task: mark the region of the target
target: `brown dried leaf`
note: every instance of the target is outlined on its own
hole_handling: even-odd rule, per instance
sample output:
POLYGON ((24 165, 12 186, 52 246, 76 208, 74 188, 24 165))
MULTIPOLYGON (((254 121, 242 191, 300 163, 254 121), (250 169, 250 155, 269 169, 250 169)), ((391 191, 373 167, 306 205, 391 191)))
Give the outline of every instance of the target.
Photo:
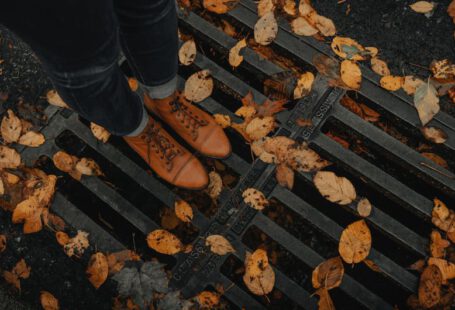
POLYGON ((306 18, 300 16, 291 21, 291 26, 292 30, 295 34, 305 36, 312 36, 318 33, 319 31, 317 28, 313 27, 313 25, 308 22, 306 18))
POLYGON ((218 14, 222 14, 226 13, 231 10, 236 6, 239 1, 240 0, 203 0, 203 4, 204 8, 211 12, 217 13, 218 14))
POLYGON ((192 221, 193 217, 193 212, 192 208, 186 201, 182 200, 176 200, 174 204, 175 213, 178 218, 183 222, 187 222, 188 223, 192 221))
POLYGON ((376 57, 372 57, 374 58, 371 58, 371 67, 373 71, 382 76, 389 76, 391 73, 388 67, 386 62, 376 57))
POLYGON ((448 209, 446 205, 442 201, 437 198, 434 198, 434 206, 432 212, 432 223, 437 227, 442 230, 446 232, 455 232, 455 211, 448 209))
POLYGON ((318 295, 319 295, 320 298, 318 302, 318 310, 335 310, 335 307, 328 291, 326 288, 320 288, 314 293, 318 295))
POLYGON ((56 90, 52 90, 48 91, 46 96, 47 98, 48 103, 55 106, 63 108, 69 108, 69 106, 65 103, 57 92, 56 90))
POLYGON ((20 165, 21 161, 21 157, 19 153, 14 149, 4 146, 0 146, 0 169, 8 169, 8 168, 12 169, 16 168, 20 165))
POLYGON ((229 56, 228 61, 229 59, 229 64, 234 67, 237 67, 243 62, 244 58, 240 53, 242 49, 244 49, 247 45, 246 39, 244 38, 236 43, 230 50, 229 52, 229 56))
POLYGON ((245 273, 243 278, 244 282, 248 288, 253 294, 260 295, 265 295, 271 292, 273 288, 275 281, 275 274, 273 270, 268 261, 267 253, 263 249, 259 249, 251 254, 247 253, 245 261, 245 273))
POLYGON ((25 234, 33 233, 41 231, 42 227, 42 219, 43 209, 40 205, 36 197, 30 197, 17 205, 13 212, 12 218, 12 222, 16 224, 20 223, 24 223, 23 230, 25 234))
POLYGON ((161 229, 157 229, 148 234, 147 238, 147 242, 148 246, 159 253, 163 254, 172 255, 179 253, 183 250, 183 245, 179 239, 173 234, 165 230, 161 229))
POLYGON ((69 237, 65 232, 61 231, 57 231, 56 234, 56 239, 58 243, 62 246, 64 246, 69 243, 70 238, 69 237))
POLYGON ((423 272, 420 278, 418 293, 419 304, 425 308, 430 308, 434 306, 439 303, 440 299, 440 293, 442 281, 442 274, 438 267, 433 265, 429 265, 423 272))
POLYGON ((424 126, 438 113, 440 109, 439 104, 439 99, 437 95, 437 92, 435 88, 432 84, 428 82, 421 85, 416 89, 414 96, 414 104, 417 110, 420 119, 423 126, 424 126))
POLYGON ((204 309, 212 309, 220 303, 220 295, 214 292, 208 291, 201 291, 196 297, 196 299, 200 306, 204 309))
POLYGON ((211 252, 212 252, 219 255, 225 255, 229 253, 234 253, 235 251, 231 244, 224 236, 220 235, 211 235, 206 238, 205 245, 210 247, 211 252))
POLYGON ((348 59, 356 61, 360 61, 366 59, 361 55, 365 50, 363 46, 362 46, 354 40, 350 38, 344 37, 337 37, 332 40, 331 47, 334 53, 340 57, 344 59, 348 59))
POLYGON ((363 263, 372 270, 376 272, 381 272, 381 270, 379 266, 374 262, 372 260, 366 259, 362 261, 364 262, 363 263))
POLYGON ((215 120, 215 122, 223 128, 226 128, 231 126, 231 120, 229 116, 228 115, 218 114, 214 114, 213 117, 215 120))
POLYGON ((269 203, 263 193, 256 189, 252 188, 247 188, 242 194, 244 201, 247 204, 251 207, 257 210, 263 210, 265 206, 267 206, 269 203))
POLYGON ((356 198, 356 191, 354 187, 350 181, 344 177, 338 177, 335 173, 327 171, 318 171, 314 177, 313 181, 322 196, 328 200, 335 203, 342 205, 346 205, 352 203, 356 198))
POLYGON ((413 76, 405 76, 404 78, 404 82, 402 86, 403 90, 409 95, 414 95, 415 92, 418 87, 424 83, 422 80, 413 76))
POLYGON ((77 163, 75 167, 75 170, 79 172, 83 175, 92 176, 99 176, 103 175, 103 174, 100 167, 99 166, 93 159, 83 157, 77 163))
POLYGON ((285 158, 286 163, 294 170, 300 172, 311 172, 318 171, 330 165, 330 162, 320 157, 318 153, 311 149, 305 144, 304 144, 291 147, 286 150, 282 150, 283 154, 275 153, 279 159, 285 158))
POLYGON ((161 226, 166 229, 168 230, 172 230, 176 228, 181 222, 180 221, 177 217, 174 211, 169 208, 164 208, 163 213, 161 217, 161 226))
POLYGON ((424 269, 426 264, 426 260, 424 259, 419 259, 414 263, 409 266, 408 269, 416 271, 420 273, 422 273, 424 269))
POLYGON ((340 257, 334 257, 325 261, 320 264, 313 270, 312 277, 312 284, 315 289, 323 287, 329 290, 333 288, 337 287, 341 284, 344 273, 344 267, 342 261, 340 257))
POLYGON ((400 76, 396 76, 388 75, 387 76, 383 76, 380 80, 380 83, 381 87, 390 91, 395 91, 399 90, 402 86, 404 82, 404 78, 400 76))
POLYGON ((310 20, 323 36, 334 36, 336 33, 336 29, 335 25, 332 20, 326 17, 322 16, 318 14, 314 14, 310 15, 310 20))
POLYGON ((273 12, 275 8, 275 4, 274 4, 273 0, 259 0, 257 7, 258 16, 261 17, 265 15, 266 13, 273 12))
POLYGON ((423 1, 418 1, 410 5, 410 8, 414 11, 418 13, 423 13, 423 14, 431 12, 434 8, 434 4, 433 2, 423 1))
POLYGON ((359 89, 361 85, 362 78, 362 74, 359 66, 354 61, 348 60, 343 60, 340 67, 341 79, 349 88, 355 89, 359 89))
POLYGON ((454 25, 455 23, 455 1, 453 0, 452 1, 449 5, 447 9, 447 11, 450 17, 452 17, 454 25))
POLYGON ((130 250, 122 250, 122 251, 111 253, 106 257, 108 265, 109 271, 109 275, 115 274, 116 273, 123 269, 124 266, 126 261, 139 261, 140 259, 139 255, 138 255, 134 252, 130 250))
POLYGON ((254 118, 246 125, 245 132, 252 141, 258 140, 266 136, 275 129, 276 125, 274 116, 266 116, 264 117, 256 117, 254 118))
POLYGON ((367 198, 363 198, 361 199, 360 199, 357 205, 357 211, 361 217, 367 217, 371 214, 372 208, 372 206, 370 202, 367 198))
POLYGON ((430 266, 434 265, 437 266, 441 273, 443 285, 447 283, 447 280, 451 280, 455 278, 455 264, 443 259, 439 258, 435 258, 431 257, 428 261, 428 265, 430 266))
POLYGON ((74 237, 69 239, 67 243, 64 245, 63 249, 67 256, 72 257, 72 256, 81 257, 85 251, 89 246, 88 233, 80 230, 78 230, 77 235, 74 237))
POLYGON ((309 71, 302 74, 297 81, 297 85, 296 86, 293 93, 294 99, 299 99, 308 95, 311 91, 313 83, 315 78, 313 73, 309 71))
POLYGON ((210 70, 201 70, 191 75, 187 80, 185 84, 184 90, 184 94, 185 98, 191 101, 196 103, 200 102, 209 97, 212 93, 214 84, 212 79, 210 75, 210 70))
POLYGON ((41 291, 40 294, 40 301, 41 305, 44 310, 58 310, 60 309, 59 305, 59 301, 50 293, 46 291, 41 291))
POLYGON ((96 139, 104 143, 106 143, 109 139, 111 134, 103 127, 92 122, 90 124, 91 131, 93 135, 94 135, 96 139))
POLYGON ((278 184, 286 188, 291 189, 293 188, 294 182, 294 171, 286 164, 278 164, 276 168, 276 177, 278 184))
POLYGON ((191 65, 194 61, 196 57, 197 53, 195 41, 191 39, 186 41, 185 41, 180 48, 178 54, 180 63, 186 66, 187 66, 191 65))
POLYGON ((86 272, 89 280, 92 285, 97 289, 105 282, 107 278, 109 273, 109 269, 107 259, 105 255, 100 252, 93 254, 90 258, 86 272))
POLYGON ((220 175, 216 172, 212 170, 209 174, 209 184, 206 190, 211 198, 215 200, 218 198, 222 190, 223 184, 223 182, 220 175))
POLYGON ((1 254, 4 250, 5 251, 7 244, 7 240, 5 235, 4 234, 0 234, 0 252, 1 254))
POLYGON ((420 129, 422 133, 426 139, 434 143, 439 144, 443 143, 447 140, 448 136, 447 135, 442 129, 434 127, 424 127, 420 129))
POLYGON ((450 81, 454 79, 455 79, 455 64, 452 64, 450 60, 446 59, 442 59, 444 60, 434 61, 430 64, 430 68, 433 73, 434 78, 445 81, 450 81))
POLYGON ((443 239, 441 235, 438 231, 434 230, 431 232, 430 239, 431 237, 430 250, 431 256, 435 258, 443 258, 445 255, 445 249, 450 246, 450 242, 447 240, 443 239))
POLYGON ((438 155, 434 153, 428 152, 422 152, 421 155, 437 164, 438 165, 446 169, 450 168, 449 167, 447 161, 438 155))
POLYGON ((37 147, 45 143, 45 138, 43 134, 38 132, 33 131, 29 131, 20 137, 18 142, 19 144, 31 147, 37 147))
POLYGON ((275 38, 277 34, 278 30, 278 25, 273 12, 268 12, 257 21, 254 27, 254 38, 257 43, 261 45, 269 45, 275 38))
POLYGON ((371 233, 367 225, 364 220, 359 220, 347 226, 342 232, 339 244, 339 252, 344 261, 349 264, 358 263, 364 260, 369 254, 371 247, 371 233))
POLYGON ((18 141, 21 134, 22 128, 22 124, 20 120, 14 113, 12 110, 8 109, 7 111, 7 115, 4 116, 1 123, 1 133, 2 137, 6 144, 7 143, 11 143, 16 142, 18 141))

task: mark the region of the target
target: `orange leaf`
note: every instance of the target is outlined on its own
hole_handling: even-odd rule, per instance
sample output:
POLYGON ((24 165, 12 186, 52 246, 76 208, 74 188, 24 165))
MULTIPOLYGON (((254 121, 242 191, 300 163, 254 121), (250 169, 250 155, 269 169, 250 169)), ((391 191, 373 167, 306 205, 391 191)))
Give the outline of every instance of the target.
POLYGON ((108 264, 106 257, 103 253, 99 252, 92 255, 89 261, 88 267, 86 271, 90 282, 93 286, 97 289, 105 282, 108 276, 109 271, 108 264))

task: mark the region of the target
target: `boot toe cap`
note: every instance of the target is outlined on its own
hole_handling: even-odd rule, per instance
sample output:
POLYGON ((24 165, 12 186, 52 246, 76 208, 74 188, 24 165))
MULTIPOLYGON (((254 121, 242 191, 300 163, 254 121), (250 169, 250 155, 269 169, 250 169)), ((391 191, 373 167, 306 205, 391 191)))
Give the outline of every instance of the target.
POLYGON ((187 163, 181 170, 176 178, 173 183, 177 186, 180 187, 193 190, 200 190, 205 188, 208 186, 209 180, 208 175, 204 167, 196 157, 192 156, 190 160, 187 163))
POLYGON ((222 128, 217 128, 215 133, 208 137, 204 143, 201 148, 201 153, 207 156, 215 158, 223 159, 229 156, 232 152, 232 148, 229 140, 222 128))

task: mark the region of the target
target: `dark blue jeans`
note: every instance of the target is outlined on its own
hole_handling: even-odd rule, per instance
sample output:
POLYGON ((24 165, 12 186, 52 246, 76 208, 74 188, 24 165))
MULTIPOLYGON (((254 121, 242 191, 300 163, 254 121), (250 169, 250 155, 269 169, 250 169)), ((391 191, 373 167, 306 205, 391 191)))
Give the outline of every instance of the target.
POLYGON ((58 92, 66 103, 83 117, 104 127, 115 135, 126 135, 134 131, 140 124, 144 111, 141 99, 134 93, 130 91, 127 81, 117 65, 121 47, 139 81, 148 86, 162 85, 176 77, 178 63, 177 58, 178 49, 177 18, 174 0, 12 0, 4 2, 0 10, 0 22, 13 31, 29 44, 42 63, 58 92))

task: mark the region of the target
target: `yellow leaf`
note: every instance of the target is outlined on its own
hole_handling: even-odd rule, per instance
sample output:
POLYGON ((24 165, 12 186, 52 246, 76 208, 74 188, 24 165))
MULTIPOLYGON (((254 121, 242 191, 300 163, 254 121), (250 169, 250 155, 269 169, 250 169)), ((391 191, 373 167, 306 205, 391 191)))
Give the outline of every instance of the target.
POLYGON ((335 54, 342 58, 347 59, 355 60, 356 61, 360 61, 366 59, 360 53, 366 49, 354 40, 350 38, 346 37, 336 37, 332 40, 331 47, 335 54))
POLYGON ((55 106, 63 108, 69 108, 69 106, 65 103, 57 92, 56 90, 52 90, 48 91, 46 96, 47 98, 48 103, 55 106))
POLYGON ((103 175, 103 174, 100 168, 96 162, 92 159, 86 158, 85 157, 80 159, 77 163, 74 169, 84 175, 91 176, 98 176, 103 175))
POLYGON ((414 11, 418 13, 427 13, 431 12, 434 8, 434 4, 433 2, 423 1, 418 1, 410 5, 410 8, 414 11))
POLYGON ((442 280, 442 276, 441 272, 437 266, 429 265, 425 269, 421 275, 420 280, 418 292, 418 297, 420 305, 426 308, 430 308, 434 306, 439 303, 440 299, 440 293, 442 280))
POLYGON ((154 250, 162 254, 173 255, 178 253, 182 251, 183 245, 177 237, 171 233, 165 230, 161 229, 157 229, 148 234, 147 239, 148 246, 154 250))
POLYGON ((437 266, 441 273, 443 283, 446 283, 447 280, 451 280, 455 278, 455 264, 448 261, 444 259, 430 257, 428 261, 429 266, 433 265, 437 266))
POLYGON ((370 230, 364 220, 359 220, 349 225, 344 229, 340 238, 339 247, 339 252, 341 256, 345 262, 350 264, 354 263, 358 263, 364 260, 369 254, 371 247, 371 242, 372 242, 370 230))
POLYGON ((99 252, 92 255, 89 261, 88 266, 86 271, 89 280, 92 285, 97 289, 105 282, 108 276, 109 270, 107 261, 106 257, 103 253, 99 252))
POLYGON ((311 91, 314 80, 314 74, 311 72, 306 72, 301 75, 297 81, 297 84, 295 89, 294 90, 294 99, 299 99, 309 94, 311 91))
POLYGON ((19 144, 31 147, 37 147, 45 143, 45 138, 43 134, 38 132, 33 131, 29 131, 20 137, 18 142, 19 144))
POLYGON ((204 8, 211 12, 217 13, 218 14, 222 14, 226 13, 231 10, 236 6, 239 1, 237 0, 203 0, 203 4, 204 8))
POLYGON ((265 206, 267 206, 269 203, 263 193, 256 189, 252 188, 247 188, 242 194, 242 196, 244 200, 244 202, 253 208, 257 210, 263 210, 265 206))
POLYGON ((371 58, 371 67, 373 71, 382 76, 388 76, 391 74, 386 62, 376 57, 372 57, 374 58, 371 58))
POLYGON ((266 136, 275 129, 276 125, 274 116, 266 116, 264 117, 256 117, 251 120, 247 125, 245 129, 245 132, 250 139, 250 140, 254 141, 262 138, 266 136))
POLYGON ((1 123, 1 132, 3 140, 7 143, 11 143, 16 142, 18 141, 21 134, 22 128, 22 124, 20 120, 14 113, 12 110, 8 109, 7 111, 7 115, 4 116, 1 123))
POLYGON ((338 287, 341 283, 343 278, 344 272, 344 268, 343 263, 340 257, 335 257, 327 260, 318 265, 313 271, 312 276, 312 284, 315 289, 323 287, 329 290, 333 288, 338 287))
POLYGON ((259 249, 251 254, 247 253, 247 256, 245 260, 245 273, 243 278, 244 282, 248 288, 253 294, 260 295, 265 295, 271 292, 274 286, 275 280, 275 274, 272 268, 268 262, 267 254, 263 249, 259 249))
POLYGON ((244 38, 236 43, 230 50, 229 53, 229 57, 228 59, 231 66, 236 67, 237 67, 243 62, 244 58, 240 53, 242 49, 246 47, 247 45, 246 39, 244 38))
POLYGON ((261 45, 269 45, 275 38, 277 34, 278 30, 278 25, 273 12, 268 12, 257 21, 254 27, 254 37, 256 42, 261 45))
POLYGON ((58 310, 60 309, 59 305, 59 301, 50 293, 46 291, 41 291, 40 294, 40 301, 41 305, 44 310, 58 310))
POLYGON ((185 98, 193 102, 197 103, 202 101, 211 95, 213 88, 213 80, 210 76, 209 70, 202 70, 191 75, 187 80, 185 84, 184 90, 184 94, 185 98))
POLYGON ((217 172, 213 171, 212 170, 209 174, 209 184, 206 190, 209 195, 211 198, 216 200, 220 194, 222 190, 223 185, 221 177, 217 172))
POLYGON ((214 114, 213 117, 215 120, 215 122, 223 128, 226 128, 231 126, 231 120, 229 116, 228 115, 218 114, 214 114))
POLYGON ((178 53, 180 63, 186 66, 187 66, 193 63, 195 59, 197 54, 196 45, 194 40, 190 39, 190 40, 185 41, 182 45, 179 50, 179 55, 178 53))
POLYGON ((357 210, 360 216, 364 217, 368 217, 371 213, 372 207, 370 202, 367 198, 363 198, 358 202, 357 206, 357 210))
POLYGON ((190 222, 193 218, 193 212, 192 208, 186 201, 182 200, 178 200, 174 202, 174 207, 176 215, 181 221, 186 222, 190 222))
POLYGON ((220 300, 220 295, 216 293, 208 291, 201 291, 196 297, 196 299, 200 306, 205 309, 212 309, 217 305, 219 304, 220 300))
POLYGON ((383 88, 391 91, 395 91, 399 90, 402 86, 404 82, 404 78, 399 76, 386 75, 388 76, 383 76, 380 80, 380 84, 383 88))
POLYGON ((259 0, 258 4, 257 5, 258 16, 261 17, 270 12, 273 12, 275 8, 275 4, 274 4, 273 0, 259 0))
POLYGON ((300 16, 291 21, 291 26, 292 30, 295 34, 305 36, 312 36, 318 33, 320 31, 314 27, 308 22, 306 18, 300 16))
POLYGON ((94 135, 96 139, 104 143, 106 143, 110 137, 110 133, 103 127, 92 122, 91 122, 90 126, 92 134, 94 135))
POLYGON ((327 171, 318 171, 314 177, 313 181, 315 185, 323 197, 330 201, 341 205, 345 205, 349 204, 355 200, 357 195, 354 187, 348 179, 344 177, 338 177, 335 173, 327 171))
POLYGON ((320 32, 323 36, 334 36, 336 33, 336 28, 332 20, 326 17, 317 14, 313 14, 315 15, 312 15, 312 22, 313 20, 315 26, 320 32))
POLYGON ((360 68, 354 61, 348 60, 343 60, 340 67, 341 79, 349 88, 355 89, 359 89, 361 85, 362 78, 362 74, 360 68))
POLYGON ((234 253, 235 251, 231 244, 226 238, 221 235, 211 235, 206 238, 205 245, 210 247, 211 252, 212 252, 219 255, 225 255, 228 253, 234 253))
POLYGON ((12 169, 16 168, 20 165, 21 161, 21 157, 19 153, 14 149, 4 146, 0 146, 0 169, 8 169, 8 168, 12 169))
POLYGON ((90 245, 87 236, 88 238, 89 233, 79 230, 78 229, 77 235, 74 237, 69 239, 67 244, 65 244, 63 248, 65 253, 70 257, 74 256, 79 257, 81 257, 85 251, 89 246, 90 245))

